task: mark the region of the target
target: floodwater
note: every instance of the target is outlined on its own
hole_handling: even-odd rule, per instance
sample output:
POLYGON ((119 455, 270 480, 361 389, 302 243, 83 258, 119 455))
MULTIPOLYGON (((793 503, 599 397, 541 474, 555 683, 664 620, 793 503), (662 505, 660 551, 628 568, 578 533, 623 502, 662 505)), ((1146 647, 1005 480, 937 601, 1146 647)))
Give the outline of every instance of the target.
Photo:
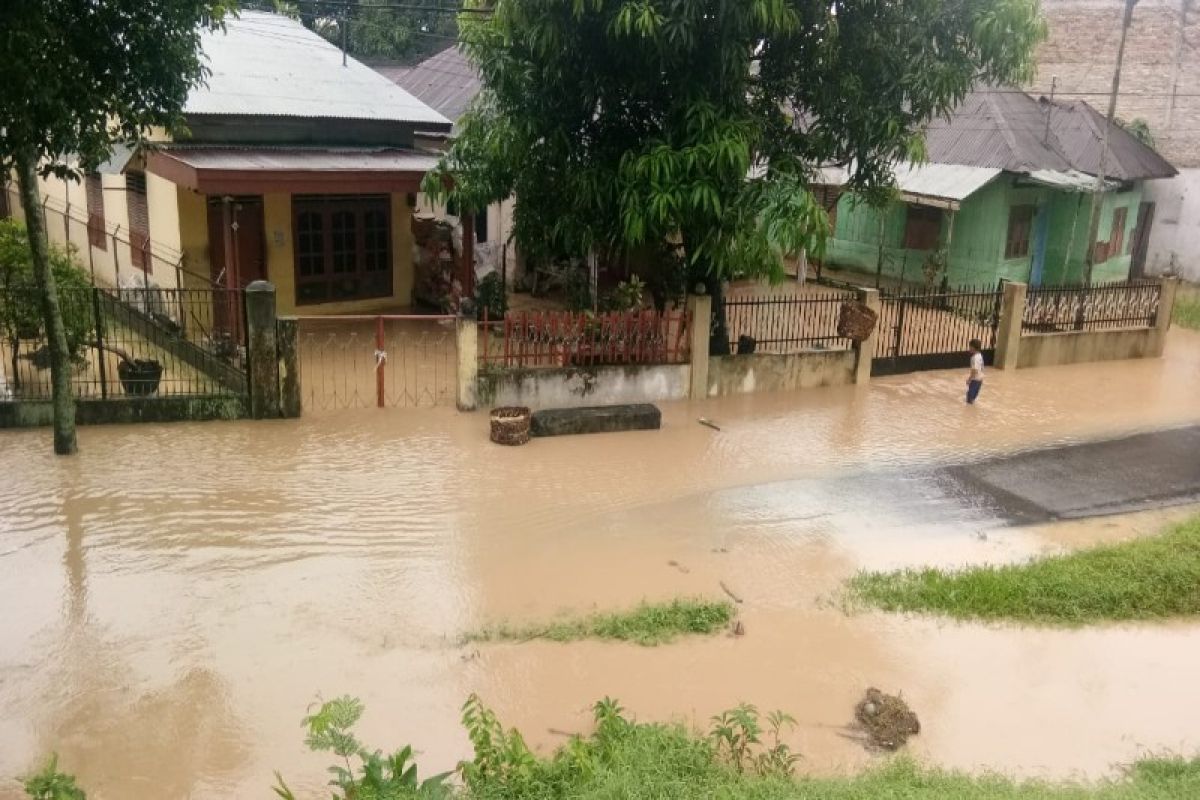
MULTIPOLYGON (((276 423, 220 423, 86 428, 77 459, 55 459, 45 431, 0 434, 0 777, 21 774, 52 749, 97 800, 267 797, 275 768, 309 796, 319 796, 327 759, 304 751, 299 719, 317 696, 357 695, 367 706, 360 733, 374 747, 414 744, 425 770, 446 770, 470 751, 457 719, 462 701, 474 691, 544 751, 587 727, 591 702, 613 695, 641 719, 679 719, 705 727, 709 716, 740 701, 787 710, 801 722, 793 737, 808 771, 827 773, 858 768, 872 759, 846 733, 854 702, 869 685, 904 693, 924 725, 911 750, 932 764, 1052 776, 1098 776, 1148 750, 1200 751, 1200 693, 1194 691, 1200 624, 1114 625, 1082 630, 1029 629, 867 613, 848 616, 837 606, 838 581, 860 568, 1009 561, 1087 543, 1147 533, 1185 509, 1025 529, 1004 528, 992 512, 916 483, 905 493, 875 474, 1200 421, 1200 335, 1174 331, 1164 360, 989 374, 980 407, 963 407, 959 371, 874 380, 869 386, 666 405, 662 431, 551 440, 507 450, 486 443, 487 417, 437 409, 353 410, 276 423), (740 597, 746 636, 688 640, 658 649, 606 643, 459 645, 463 633, 495 621, 519 622, 685 594, 722 598, 722 583, 740 597), (695 424, 701 415, 717 422, 720 432, 695 424)), ((17 784, 0 779, 0 798, 16 797, 17 784)))

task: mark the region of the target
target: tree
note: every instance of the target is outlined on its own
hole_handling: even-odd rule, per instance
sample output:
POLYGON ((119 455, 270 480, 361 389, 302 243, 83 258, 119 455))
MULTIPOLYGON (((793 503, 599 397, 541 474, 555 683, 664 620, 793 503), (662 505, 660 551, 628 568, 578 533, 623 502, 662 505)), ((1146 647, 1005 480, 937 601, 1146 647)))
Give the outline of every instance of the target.
POLYGON ((668 242, 680 252, 692 278, 703 279, 714 298, 714 352, 727 352, 721 281, 736 275, 781 276, 781 260, 803 249, 819 256, 828 228, 827 217, 808 189, 814 168, 825 165, 851 166, 849 188, 870 199, 892 189, 891 162, 922 157, 921 125, 934 116, 947 114, 977 82, 1018 83, 1032 72, 1031 49, 1045 33, 1036 0, 854 0, 836 3, 794 0, 501 0, 491 14, 459 19, 465 48, 480 71, 484 88, 461 124, 462 130, 425 190, 446 191, 473 209, 515 192, 514 229, 523 253, 574 252, 668 242))
POLYGON ((292 2, 273 0, 270 5, 258 5, 296 15, 304 25, 339 47, 344 46, 349 54, 361 58, 383 61, 414 60, 442 50, 454 43, 457 33, 456 4, 441 2, 410 2, 390 5, 384 2, 360 3, 355 0, 296 0, 292 2))
MULTIPOLYGON (((0 332, 7 344, 14 387, 20 387, 20 373, 18 369, 21 340, 45 337, 46 329, 40 294, 35 282, 31 248, 25 228, 13 220, 0 220, 0 332)), ((71 252, 51 247, 50 252, 50 266, 60 303, 65 341, 69 358, 73 361, 79 361, 93 334, 91 310, 85 290, 89 287, 87 275, 76 265, 71 252), (69 299, 63 304, 64 295, 69 299)), ((41 357, 39 353, 30 357, 41 357)))
POLYGON ((201 28, 218 26, 235 0, 5 0, 0 6, 0 169, 5 175, 15 168, 27 225, 35 285, 40 296, 50 352, 54 408, 54 452, 67 455, 76 451, 73 401, 70 389, 70 358, 40 203, 38 176, 74 179, 109 158, 114 143, 142 144, 153 126, 176 130, 189 90, 203 79, 206 70, 199 53, 201 28))

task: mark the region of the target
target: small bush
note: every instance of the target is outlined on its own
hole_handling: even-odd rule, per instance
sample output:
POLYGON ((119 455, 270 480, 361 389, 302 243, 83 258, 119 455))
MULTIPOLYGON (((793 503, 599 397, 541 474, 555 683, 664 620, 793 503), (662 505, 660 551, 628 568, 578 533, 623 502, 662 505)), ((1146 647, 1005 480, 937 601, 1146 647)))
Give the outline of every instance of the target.
POLYGON ((676 599, 666 604, 643 603, 630 611, 594 614, 527 626, 499 626, 468 635, 467 641, 517 640, 521 641, 540 638, 563 642, 585 639, 600 639, 629 641, 648 646, 667 643, 682 635, 708 635, 724 629, 734 618, 734 608, 729 602, 686 599, 676 599))

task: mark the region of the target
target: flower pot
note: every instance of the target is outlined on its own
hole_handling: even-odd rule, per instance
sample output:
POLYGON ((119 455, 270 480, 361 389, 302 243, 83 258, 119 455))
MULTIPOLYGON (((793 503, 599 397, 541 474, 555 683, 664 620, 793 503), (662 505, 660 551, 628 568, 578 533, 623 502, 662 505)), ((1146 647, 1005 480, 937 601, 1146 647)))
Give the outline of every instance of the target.
POLYGON ((122 360, 118 363, 118 375, 125 394, 132 396, 149 396, 157 393, 163 370, 162 364, 155 360, 133 359, 132 361, 122 360))

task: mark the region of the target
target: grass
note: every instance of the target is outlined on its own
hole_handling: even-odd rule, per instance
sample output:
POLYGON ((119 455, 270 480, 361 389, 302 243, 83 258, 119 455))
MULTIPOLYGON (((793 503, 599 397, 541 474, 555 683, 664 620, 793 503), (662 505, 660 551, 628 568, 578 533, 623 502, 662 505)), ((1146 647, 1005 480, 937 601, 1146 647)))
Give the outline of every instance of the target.
POLYGON ((1173 321, 1176 325, 1200 331, 1200 295, 1189 299, 1178 299, 1173 310, 1173 321))
POLYGON ((628 611, 591 614, 525 626, 502 625, 469 634, 466 641, 521 641, 540 639, 562 642, 591 639, 630 641, 645 646, 664 644, 684 635, 711 635, 727 627, 734 618, 734 606, 726 601, 710 601, 699 599, 675 599, 668 603, 644 603, 628 611))
POLYGON ((1173 527, 1163 534, 1014 565, 977 567, 958 571, 928 569, 883 573, 860 573, 848 582, 850 597, 888 611, 932 612, 957 618, 1076 625, 1106 621, 1152 620, 1200 615, 1200 516, 1173 527))

